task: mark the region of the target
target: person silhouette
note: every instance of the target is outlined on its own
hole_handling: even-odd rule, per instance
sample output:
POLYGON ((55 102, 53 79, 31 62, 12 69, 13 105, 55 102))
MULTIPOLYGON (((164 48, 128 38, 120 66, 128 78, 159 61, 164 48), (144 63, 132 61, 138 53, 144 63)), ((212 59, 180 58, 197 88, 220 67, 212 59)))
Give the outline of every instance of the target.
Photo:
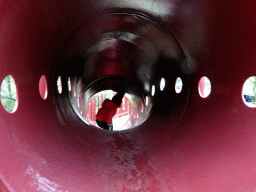
POLYGON ((112 118, 113 118, 116 113, 117 110, 121 105, 123 97, 124 97, 125 91, 120 91, 114 96, 113 96, 112 100, 106 98, 102 104, 102 107, 101 107, 96 115, 96 122, 98 126, 104 129, 109 130, 113 130, 112 118))

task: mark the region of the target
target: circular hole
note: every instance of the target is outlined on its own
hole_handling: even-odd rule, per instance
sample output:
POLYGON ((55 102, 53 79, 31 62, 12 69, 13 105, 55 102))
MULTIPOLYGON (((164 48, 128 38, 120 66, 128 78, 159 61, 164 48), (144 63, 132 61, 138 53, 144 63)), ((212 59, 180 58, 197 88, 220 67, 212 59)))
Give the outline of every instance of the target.
POLYGON ((60 76, 59 75, 57 82, 57 86, 59 94, 63 93, 62 92, 62 81, 60 76))
POLYGON ((152 86, 151 95, 154 96, 155 94, 155 86, 154 85, 152 86))
POLYGON ((182 90, 183 85, 182 81, 180 77, 179 76, 176 80, 175 85, 175 90, 178 95, 182 90))
POLYGON ((77 106, 80 107, 80 98, 77 98, 77 106))
POLYGON ((68 81, 68 90, 71 91, 71 81, 69 76, 68 81))
POLYGON ((146 121, 149 116, 151 111, 152 105, 150 98, 147 99, 147 104, 146 106, 142 96, 139 91, 131 82, 126 79, 122 77, 107 77, 99 79, 89 86, 81 93, 78 91, 83 90, 81 87, 76 87, 77 93, 77 97, 76 99, 73 94, 70 94, 70 99, 75 112, 86 124, 103 129, 111 130, 116 131, 121 131, 137 127, 138 126, 145 121, 146 121), (77 102, 79 97, 79 105, 77 102), (116 104, 120 105, 117 108, 116 104), (123 89, 119 87, 125 87, 123 89))
POLYGON ((163 78, 161 78, 160 85, 160 90, 163 91, 165 87, 165 79, 163 78))
POLYGON ((251 76, 253 77, 248 78, 245 82, 243 86, 242 93, 242 97, 244 102, 247 106, 252 108, 256 107, 256 99, 255 101, 256 95, 256 76, 251 76))
POLYGON ((149 97, 147 95, 146 97, 146 105, 148 105, 149 101, 149 97))
POLYGON ((73 86, 73 92, 75 98, 76 96, 76 88, 77 87, 73 86))
POLYGON ((41 76, 39 83, 39 91, 40 95, 42 98, 42 99, 46 100, 46 99, 48 95, 48 90, 46 77, 44 76, 45 75, 41 76))
POLYGON ((201 97, 204 98, 208 97, 211 91, 211 85, 210 80, 206 77, 205 76, 201 78, 198 85, 198 90, 201 97))
POLYGON ((16 111, 18 106, 17 91, 16 85, 14 80, 12 76, 8 75, 3 81, 1 85, 1 100, 2 104, 6 111, 12 113, 16 111))

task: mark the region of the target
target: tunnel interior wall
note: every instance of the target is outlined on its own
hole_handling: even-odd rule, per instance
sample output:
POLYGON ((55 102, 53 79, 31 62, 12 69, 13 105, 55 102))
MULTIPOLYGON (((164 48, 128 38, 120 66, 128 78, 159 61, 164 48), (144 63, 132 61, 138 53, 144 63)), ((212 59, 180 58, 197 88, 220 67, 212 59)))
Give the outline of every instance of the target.
MULTIPOLYGON (((0 50, 0 82, 8 75, 12 75, 16 83, 18 95, 18 109, 13 113, 8 113, 1 105, 0 112, 0 160, 0 178, 10 191, 142 191, 255 191, 255 154, 255 123, 255 109, 247 107, 242 100, 241 92, 244 81, 249 77, 255 75, 255 2, 234 1, 176 1, 132 1, 128 3, 124 1, 40 1, 3 1, 1 5, 0 50), (70 105, 67 86, 63 86, 63 94, 59 95, 56 88, 56 67, 66 48, 71 34, 82 24, 93 18, 112 12, 126 12, 147 15, 160 23, 170 31, 180 44, 186 56, 186 61, 176 69, 184 81, 183 91, 178 96, 174 92, 175 76, 168 82, 161 98, 165 98, 166 102, 158 100, 150 119, 138 128, 123 132, 113 133, 87 126, 77 116, 70 105), (211 80, 212 89, 209 97, 201 98, 198 93, 198 82, 202 76, 206 76, 211 80), (48 95, 46 100, 41 98, 39 92, 39 79, 45 74, 48 86, 48 95)), ((168 75, 167 69, 158 72, 168 75)), ((170 71, 172 76, 177 73, 170 71)))

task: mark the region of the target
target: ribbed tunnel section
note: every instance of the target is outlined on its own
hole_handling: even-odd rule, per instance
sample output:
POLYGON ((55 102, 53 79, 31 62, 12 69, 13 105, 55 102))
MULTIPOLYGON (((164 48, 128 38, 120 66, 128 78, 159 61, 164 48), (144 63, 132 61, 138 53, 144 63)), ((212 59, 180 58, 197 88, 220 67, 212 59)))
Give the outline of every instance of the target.
MULTIPOLYGON (((153 1, 149 0, 137 1, 43 1, 17 0, 1 2, 0 47, 0 82, 15 81, 17 100, 16 110, 8 112, 4 105, 0 110, 0 179, 0 190, 5 191, 48 191, 71 192, 82 191, 241 191, 256 191, 255 152, 255 108, 249 108, 243 101, 242 88, 246 79, 255 75, 255 2, 207 1, 153 1), (82 118, 80 105, 88 106, 89 98, 101 91, 108 90, 117 91, 120 86, 124 87, 133 106, 141 104, 146 110, 142 112, 134 106, 133 111, 140 111, 131 121, 142 120, 128 129, 121 131, 108 131, 95 127, 82 118), (202 96, 202 91, 207 83, 206 78, 199 82, 203 76, 208 78, 211 85, 211 91, 208 97, 202 96), (182 81, 182 91, 177 93, 175 81, 179 77, 182 81), (61 77, 61 92, 57 81, 61 77), (165 85, 160 85, 164 78, 165 85)), ((5 96, 1 90, 2 103, 5 96)), ((1 89, 5 86, 2 82, 1 89)))

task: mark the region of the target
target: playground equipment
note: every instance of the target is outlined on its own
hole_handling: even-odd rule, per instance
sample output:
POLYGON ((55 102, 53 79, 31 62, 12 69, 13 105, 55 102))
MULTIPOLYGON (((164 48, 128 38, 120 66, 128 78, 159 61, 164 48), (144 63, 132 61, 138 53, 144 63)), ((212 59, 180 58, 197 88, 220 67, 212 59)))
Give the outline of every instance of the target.
MULTIPOLYGON (((0 190, 16 192, 55 191, 61 192, 108 191, 158 191, 209 192, 213 191, 226 192, 251 192, 256 190, 255 151, 256 141, 256 109, 245 105, 242 90, 245 80, 255 75, 256 27, 256 1, 222 1, 210 0, 206 1, 136 0, 78 0, 33 1, 29 0, 4 0, 0 5, 0 66, 0 82, 7 81, 10 74, 15 83, 13 98, 15 102, 10 112, 1 105, 0 112, 0 179, 0 190), (87 86, 105 76, 120 76, 131 81, 133 86, 126 86, 128 91, 139 90, 143 102, 150 105, 141 125, 122 131, 106 131, 87 124, 78 115, 74 105, 87 86), (210 83, 209 96, 204 97, 206 82, 198 83, 202 77, 207 77, 210 83), (174 88, 177 77, 182 79, 182 90, 177 93, 174 88), (61 91, 59 91, 57 81, 61 77, 61 91)), ((116 83, 106 86, 115 89, 116 83)), ((1 95, 2 103, 5 96, 1 95)))

